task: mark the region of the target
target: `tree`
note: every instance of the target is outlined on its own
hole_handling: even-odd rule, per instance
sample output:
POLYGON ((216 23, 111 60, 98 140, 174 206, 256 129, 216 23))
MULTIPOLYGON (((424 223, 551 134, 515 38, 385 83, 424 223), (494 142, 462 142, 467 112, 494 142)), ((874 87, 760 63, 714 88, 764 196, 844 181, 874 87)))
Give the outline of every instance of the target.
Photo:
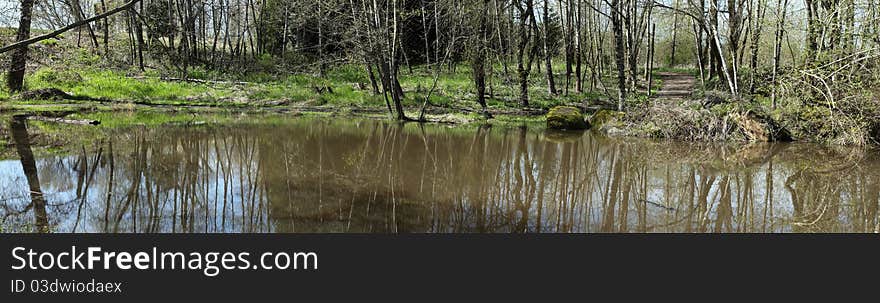
POLYGON ((611 0, 611 16, 612 28, 614 36, 615 60, 617 68, 617 80, 618 84, 617 107, 619 111, 623 111, 626 97, 627 83, 625 71, 626 70, 625 55, 625 43, 623 35, 624 30, 622 22, 622 13, 620 0, 611 0))
POLYGON ((486 59, 488 52, 488 47, 490 32, 488 19, 489 17, 489 0, 480 0, 482 4, 477 11, 477 17, 478 19, 476 31, 478 34, 472 38, 471 64, 474 82, 477 94, 477 103, 481 106, 483 113, 487 118, 491 118, 491 114, 488 111, 486 103, 486 59))
POLYGON ((749 94, 754 95, 756 87, 755 78, 758 67, 758 53, 761 35, 763 28, 765 13, 767 4, 765 0, 754 0, 751 8, 753 11, 754 15, 750 14, 753 20, 751 41, 750 45, 751 55, 750 63, 749 94))
POLYGON ((536 45, 534 42, 533 35, 537 27, 534 19, 534 0, 513 0, 518 13, 518 35, 517 58, 517 72, 519 77, 520 95, 519 99, 522 107, 529 107, 529 79, 536 50, 536 45))
POLYGON ((551 37, 550 34, 550 23, 551 25, 549 10, 549 0, 544 0, 543 7, 543 13, 542 17, 544 30, 542 40, 545 64, 548 93, 552 95, 557 94, 553 72, 552 63, 552 59, 553 53, 548 45, 551 37))
MULTIPOLYGON (((26 68, 28 52, 28 47, 25 43, 25 45, 15 48, 11 56, 10 68, 7 77, 7 86, 11 92, 17 92, 23 90, 25 72, 26 68)), ((20 22, 17 30, 16 41, 21 42, 28 40, 30 37, 30 30, 34 0, 22 0, 20 11, 20 22)))

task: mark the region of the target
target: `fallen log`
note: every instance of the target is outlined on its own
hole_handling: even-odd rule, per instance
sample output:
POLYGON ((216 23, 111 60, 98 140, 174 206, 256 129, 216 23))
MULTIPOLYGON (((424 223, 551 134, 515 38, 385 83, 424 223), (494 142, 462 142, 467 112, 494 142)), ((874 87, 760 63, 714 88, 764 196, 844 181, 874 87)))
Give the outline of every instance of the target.
POLYGON ((187 82, 203 84, 214 84, 237 85, 248 85, 252 84, 251 82, 239 81, 229 81, 211 80, 188 78, 164 77, 156 77, 136 76, 132 76, 128 78, 140 80, 145 79, 154 79, 164 81, 183 82, 187 82))
POLYGON ((53 117, 37 116, 28 116, 27 119, 30 120, 59 123, 67 124, 80 125, 99 125, 101 121, 93 120, 85 120, 69 119, 53 117))

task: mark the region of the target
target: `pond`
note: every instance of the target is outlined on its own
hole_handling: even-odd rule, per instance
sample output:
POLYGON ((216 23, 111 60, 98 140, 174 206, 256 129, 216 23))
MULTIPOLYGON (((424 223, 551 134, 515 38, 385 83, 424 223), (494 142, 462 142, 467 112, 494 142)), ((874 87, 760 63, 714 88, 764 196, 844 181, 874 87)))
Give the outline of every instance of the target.
POLYGON ((0 160, 0 213, 4 232, 211 233, 323 233, 328 232, 377 233, 654 232, 686 233, 723 232, 880 232, 880 154, 874 151, 798 143, 720 145, 605 137, 591 132, 568 133, 550 132, 540 127, 472 125, 458 126, 407 124, 379 120, 299 117, 261 122, 259 118, 219 124, 109 128, 102 140, 84 140, 61 154, 32 154, 24 121, 11 123, 19 159, 0 160))

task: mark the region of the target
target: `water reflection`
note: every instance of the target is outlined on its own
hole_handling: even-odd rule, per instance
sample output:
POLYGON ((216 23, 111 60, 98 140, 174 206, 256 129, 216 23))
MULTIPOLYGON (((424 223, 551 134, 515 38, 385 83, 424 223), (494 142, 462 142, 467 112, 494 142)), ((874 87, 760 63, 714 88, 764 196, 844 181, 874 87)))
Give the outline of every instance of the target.
MULTIPOLYGON (((41 188, 35 160, 30 145, 30 140, 26 122, 26 116, 15 116, 10 120, 10 125, 13 140, 20 159, 21 166, 27 181, 28 189, 28 193, 30 200, 23 209, 16 213, 20 213, 33 212, 34 222, 34 232, 47 232, 49 228, 48 218, 46 208, 46 202, 41 188)), ((7 211, 8 216, 13 214, 7 211)))
POLYGON ((241 123, 225 126, 135 128, 114 134, 104 141, 85 145, 74 155, 32 159, 27 142, 15 135, 22 161, 0 161, 0 197, 4 226, 23 226, 30 218, 56 232, 564 232, 878 232, 880 185, 876 153, 799 144, 726 147, 603 138, 589 133, 563 134, 504 127, 445 127, 363 120, 345 121, 294 119, 279 123, 241 123))

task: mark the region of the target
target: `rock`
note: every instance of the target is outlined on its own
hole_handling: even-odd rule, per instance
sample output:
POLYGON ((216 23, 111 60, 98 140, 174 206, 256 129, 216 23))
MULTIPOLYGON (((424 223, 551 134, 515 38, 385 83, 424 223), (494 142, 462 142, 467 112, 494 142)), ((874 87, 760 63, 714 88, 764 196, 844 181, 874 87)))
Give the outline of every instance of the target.
POLYGON ((547 127, 551 129, 581 130, 590 128, 590 123, 586 121, 580 110, 574 107, 566 106, 558 106, 551 109, 546 115, 547 127))
POLYGON ((18 99, 23 100, 55 100, 72 99, 74 97, 59 89, 55 88, 43 88, 41 89, 31 90, 22 92, 18 95, 18 99))
POLYGON ((593 114, 590 119, 590 124, 595 128, 604 128, 607 126, 612 127, 623 118, 624 114, 623 112, 614 111, 612 110, 602 109, 593 114))

